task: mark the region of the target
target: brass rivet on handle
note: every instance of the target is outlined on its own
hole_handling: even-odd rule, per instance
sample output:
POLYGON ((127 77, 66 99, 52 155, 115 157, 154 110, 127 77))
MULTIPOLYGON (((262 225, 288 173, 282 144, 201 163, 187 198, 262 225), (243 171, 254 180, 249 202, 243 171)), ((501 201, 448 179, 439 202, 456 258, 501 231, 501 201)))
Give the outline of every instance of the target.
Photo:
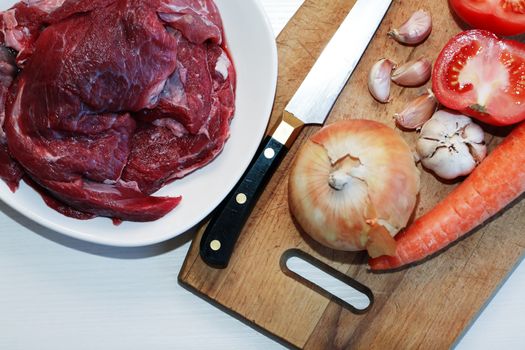
POLYGON ((264 156, 268 159, 272 159, 275 155, 275 150, 271 148, 266 148, 264 152, 264 156))
POLYGON ((246 194, 242 193, 238 193, 240 194, 237 194, 236 198, 236 202, 241 205, 246 203, 247 199, 247 198, 246 194))
POLYGON ((218 240, 214 240, 210 242, 210 248, 214 251, 218 251, 221 247, 221 242, 218 240))

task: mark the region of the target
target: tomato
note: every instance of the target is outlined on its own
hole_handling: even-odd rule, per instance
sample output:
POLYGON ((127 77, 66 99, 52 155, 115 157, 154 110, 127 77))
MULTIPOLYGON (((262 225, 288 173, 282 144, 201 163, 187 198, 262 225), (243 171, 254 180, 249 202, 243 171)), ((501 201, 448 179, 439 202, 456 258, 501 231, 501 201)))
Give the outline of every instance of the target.
POLYGON ((525 45, 516 41, 500 39, 492 33, 480 30, 470 30, 461 33, 451 39, 446 45, 439 55, 434 66, 433 75, 433 89, 437 98, 442 105, 478 119, 484 122, 496 125, 510 125, 525 119, 525 45))
POLYGON ((488 30, 497 34, 506 36, 520 34, 525 32, 525 0, 449 0, 450 5, 457 15, 468 24, 474 28, 488 30))

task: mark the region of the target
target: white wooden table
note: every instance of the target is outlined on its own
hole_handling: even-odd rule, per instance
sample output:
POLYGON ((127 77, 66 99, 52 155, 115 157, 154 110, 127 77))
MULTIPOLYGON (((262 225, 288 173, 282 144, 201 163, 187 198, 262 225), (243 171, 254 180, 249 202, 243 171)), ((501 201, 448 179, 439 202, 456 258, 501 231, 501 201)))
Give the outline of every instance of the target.
MULTIPOLYGON (((37 225, 0 202, 0 349, 53 349, 110 349, 114 350, 153 349, 282 349, 280 345, 217 309, 178 285, 177 275, 189 246, 190 233, 160 245, 136 249, 120 249, 95 245, 68 238, 37 225)), ((457 346, 458 349, 525 348, 525 264, 520 264, 457 346)), ((276 31, 280 30, 302 1, 298 0, 262 0, 276 31)))

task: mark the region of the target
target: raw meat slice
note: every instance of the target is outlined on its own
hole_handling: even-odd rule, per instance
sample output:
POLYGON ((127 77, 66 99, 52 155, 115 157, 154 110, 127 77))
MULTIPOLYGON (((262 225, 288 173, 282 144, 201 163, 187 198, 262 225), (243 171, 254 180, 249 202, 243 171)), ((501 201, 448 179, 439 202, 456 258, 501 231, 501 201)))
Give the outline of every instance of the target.
POLYGON ((47 205, 58 212, 66 216, 81 220, 89 220, 97 216, 94 214, 88 213, 80 211, 61 201, 60 201, 54 197, 45 189, 32 180, 30 177, 25 177, 24 182, 25 182, 41 195, 42 198, 47 205))
POLYGON ((165 215, 178 205, 181 201, 181 197, 155 197, 146 195, 137 188, 136 183, 128 183, 121 181, 114 184, 104 184, 87 181, 81 179, 71 182, 58 182, 51 180, 43 180, 39 179, 40 184, 45 188, 59 197, 64 202, 75 208, 85 212, 117 219, 136 221, 151 221, 159 218, 165 215), (95 213, 93 208, 97 208, 95 213))
POLYGON ((5 117, 5 106, 8 90, 16 74, 17 70, 14 56, 8 49, 0 46, 0 165, 0 178, 6 182, 12 191, 15 191, 18 186, 18 184, 23 175, 23 171, 16 161, 9 154, 7 147, 7 139, 3 129, 5 117))
MULTIPOLYGON (((71 204, 70 193, 59 192, 84 189, 88 191, 90 187, 77 185, 83 179, 101 182, 99 190, 84 196, 84 201, 92 201, 80 209, 100 215, 109 215, 108 210, 95 199, 96 192, 106 199, 105 192, 114 193, 115 185, 105 182, 114 182, 119 179, 128 157, 131 137, 136 124, 128 114, 111 114, 123 111, 137 111, 151 104, 175 66, 176 41, 165 29, 154 11, 139 1, 133 6, 127 2, 115 2, 115 8, 97 11, 78 17, 72 17, 47 28, 38 38, 33 56, 19 76, 14 91, 16 98, 11 107, 5 128, 10 152, 23 166, 35 180, 63 200, 71 204), (108 35, 100 36, 101 31, 108 35), (93 23, 100 24, 94 28, 93 23)), ((115 202, 113 216, 123 219, 141 220, 126 208, 145 203, 145 194, 127 191, 125 200, 115 202), (126 205, 120 208, 116 204, 126 205)), ((143 219, 155 219, 154 212, 142 212, 143 219)), ((171 200, 165 200, 170 205, 158 208, 171 210, 176 203, 171 200)))
POLYGON ((229 135, 229 124, 234 111, 235 72, 226 52, 218 46, 208 46, 205 60, 213 82, 212 86, 213 92, 209 118, 206 122, 205 131, 196 135, 185 132, 178 124, 169 123, 167 119, 159 119, 160 123, 145 126, 134 135, 131 154, 123 175, 123 180, 136 182, 141 190, 147 193, 153 193, 168 182, 181 178, 193 171, 209 163, 222 150, 229 135))
POLYGON ((152 121, 156 119, 169 118, 175 119, 180 123, 192 134, 199 134, 210 116, 212 87, 212 78, 208 70, 207 57, 207 46, 193 44, 187 40, 180 34, 176 34, 177 40, 177 67, 174 73, 169 77, 159 98, 158 104, 153 110, 143 110, 141 118, 147 121, 152 121))
POLYGON ((217 44, 222 44, 222 22, 218 11, 212 0, 161 0, 161 5, 159 8, 159 17, 175 29, 179 30, 188 40, 196 44, 201 44, 207 41, 217 44))
POLYGON ((32 8, 36 8, 47 14, 51 13, 57 9, 61 7, 65 0, 24 0, 21 2, 27 5, 27 6, 32 8))
POLYGON ((2 164, 0 167, 0 179, 6 182, 11 191, 15 192, 19 185, 19 183, 22 178, 24 174, 23 170, 20 166, 10 155, 6 146, 8 145, 0 144, 0 164, 2 164))
POLYGON ((28 4, 24 2, 20 2, 10 9, 0 14, 0 35, 4 44, 8 47, 18 51, 17 60, 18 65, 22 66, 31 55, 33 51, 33 45, 40 33, 42 24, 46 18, 47 14, 44 10, 35 4, 28 4))
MULTIPOLYGON (((4 175, 12 164, 23 174, 20 164, 46 199, 48 204, 64 214, 79 218, 101 215, 123 220, 148 221, 161 217, 178 205, 180 198, 151 197, 151 193, 173 180, 207 164, 221 151, 229 135, 229 124, 234 112, 235 72, 230 59, 222 47, 222 23, 217 9, 211 0, 25 0, 0 15, 0 42, 18 52, 16 62, 21 69, 13 83, 16 72, 12 57, 7 69, 5 89, 0 91, 0 112, 5 111, 5 144, 0 150, 0 176, 9 183, 4 175)), ((4 82, 2 53, 0 48, 0 83, 4 82)))
POLYGON ((9 89, 17 73, 17 69, 14 56, 7 48, 0 46, 0 144, 6 144, 7 142, 6 136, 3 130, 3 128, 5 117, 5 105, 9 89))

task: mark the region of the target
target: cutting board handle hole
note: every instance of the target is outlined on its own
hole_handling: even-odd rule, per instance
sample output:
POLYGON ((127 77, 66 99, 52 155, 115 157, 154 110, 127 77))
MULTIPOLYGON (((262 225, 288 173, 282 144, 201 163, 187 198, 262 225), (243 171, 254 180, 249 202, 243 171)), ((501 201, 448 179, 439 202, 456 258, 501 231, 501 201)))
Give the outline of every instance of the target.
POLYGON ((371 307, 373 303, 373 295, 370 289, 348 276, 340 272, 319 260, 300 250, 296 249, 292 249, 285 252, 281 258, 281 269, 285 274, 348 309, 354 313, 359 314, 367 312, 371 307))

